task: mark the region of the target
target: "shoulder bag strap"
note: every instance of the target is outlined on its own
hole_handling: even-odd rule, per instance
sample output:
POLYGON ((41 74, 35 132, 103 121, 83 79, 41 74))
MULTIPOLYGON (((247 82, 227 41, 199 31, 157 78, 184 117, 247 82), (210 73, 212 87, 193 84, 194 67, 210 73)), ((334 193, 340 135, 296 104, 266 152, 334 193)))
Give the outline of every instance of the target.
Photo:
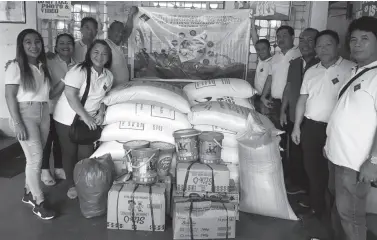
POLYGON ((353 82, 366 72, 373 69, 377 68, 377 66, 373 66, 375 67, 367 68, 365 69, 360 72, 356 75, 350 80, 348 82, 341 90, 339 94, 338 99, 342 98, 341 97, 353 82))
MULTIPOLYGON (((90 87, 91 77, 91 68, 88 68, 86 69, 87 71, 86 86, 84 94, 81 100, 81 103, 84 108, 85 104, 85 103, 87 99, 90 87)), ((75 121, 80 117, 78 116, 80 115, 76 114, 73 122, 77 122, 75 121)))

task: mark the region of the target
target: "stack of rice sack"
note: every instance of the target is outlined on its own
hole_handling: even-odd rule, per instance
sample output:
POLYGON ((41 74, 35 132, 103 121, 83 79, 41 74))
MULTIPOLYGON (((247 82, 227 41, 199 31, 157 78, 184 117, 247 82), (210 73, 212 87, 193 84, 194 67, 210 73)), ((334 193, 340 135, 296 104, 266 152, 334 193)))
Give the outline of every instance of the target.
POLYGON ((111 154, 119 178, 110 189, 108 197, 108 213, 107 217, 108 229, 138 230, 147 231, 165 231, 165 214, 170 212, 170 199, 172 183, 172 177, 166 172, 163 177, 158 173, 166 170, 165 167, 170 165, 173 152, 175 151, 173 132, 179 129, 192 128, 186 114, 191 110, 187 97, 183 91, 176 87, 165 83, 144 81, 137 81, 128 83, 111 90, 103 101, 108 107, 106 112, 102 134, 100 139, 101 144, 92 157, 100 156, 106 153, 111 154), (172 146, 166 154, 170 155, 170 162, 164 162, 167 158, 156 144, 172 146), (122 179, 125 173, 132 171, 132 181, 122 179), (143 173, 148 171, 148 176, 143 173), (151 153, 157 149, 157 153, 151 153), (130 157, 133 161, 127 161, 130 157))
POLYGON ((224 78, 193 83, 186 85, 183 90, 185 91, 191 105, 191 111, 188 115, 188 119, 195 129, 203 131, 213 131, 220 132, 224 134, 222 153, 222 159, 227 165, 231 174, 231 178, 239 185, 239 163, 237 141, 236 137, 237 133, 245 131, 247 116, 254 108, 249 100, 256 92, 248 82, 242 79, 224 78))
POLYGON ((166 83, 145 81, 136 81, 121 85, 111 90, 104 100, 104 103, 108 106, 105 117, 104 126, 100 140, 102 143, 93 156, 100 156, 106 153, 110 153, 116 166, 116 171, 118 175, 124 171, 127 167, 124 160, 125 152, 123 145, 126 142, 134 140, 143 140, 151 142, 158 141, 174 144, 173 131, 180 129, 184 129, 192 127, 187 118, 187 113, 190 112, 190 106, 186 94, 180 89, 166 83))
POLYGON ((239 195, 239 191, 235 186, 234 182, 230 181, 229 170, 225 164, 221 161, 221 146, 223 134, 211 131, 201 132, 195 129, 188 129, 174 132, 178 157, 176 186, 174 184, 172 197, 173 207, 172 211, 173 225, 173 239, 210 239, 235 238, 236 219, 238 215, 239 195))

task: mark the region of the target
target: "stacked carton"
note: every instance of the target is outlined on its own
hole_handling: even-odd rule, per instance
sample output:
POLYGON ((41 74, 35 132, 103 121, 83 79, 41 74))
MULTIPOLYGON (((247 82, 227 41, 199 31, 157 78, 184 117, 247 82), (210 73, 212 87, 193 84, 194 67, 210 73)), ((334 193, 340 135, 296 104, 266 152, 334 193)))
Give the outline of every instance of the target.
POLYGON ((236 219, 238 219, 238 214, 239 194, 234 181, 230 181, 229 170, 225 164, 205 164, 197 162, 191 163, 181 162, 177 164, 176 177, 176 183, 173 187, 172 200, 173 236, 174 239, 212 239, 235 238, 236 219))

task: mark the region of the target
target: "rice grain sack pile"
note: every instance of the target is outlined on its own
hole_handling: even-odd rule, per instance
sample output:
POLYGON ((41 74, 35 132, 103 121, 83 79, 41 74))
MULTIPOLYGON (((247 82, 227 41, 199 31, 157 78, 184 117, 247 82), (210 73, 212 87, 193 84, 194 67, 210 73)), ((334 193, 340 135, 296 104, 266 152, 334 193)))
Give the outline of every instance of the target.
POLYGON ((179 88, 169 84, 161 82, 139 81, 135 81, 133 82, 125 83, 111 90, 108 94, 104 99, 104 103, 109 106, 120 103, 129 102, 133 102, 151 104, 157 103, 162 106, 166 106, 172 108, 181 112, 186 113, 190 112, 190 106, 186 95, 183 90, 179 89, 179 88))
POLYGON ((188 128, 191 128, 191 125, 188 120, 186 115, 171 108, 157 105, 152 105, 140 103, 120 103, 108 107, 105 116, 104 123, 105 125, 123 121, 136 122, 142 122, 148 124, 153 124, 170 127, 176 130, 188 128))
POLYGON ((98 141, 119 141, 124 142, 134 140, 144 140, 152 142, 155 141, 161 141, 173 144, 175 144, 175 141, 173 135, 174 130, 172 128, 164 126, 154 124, 150 124, 137 122, 118 122, 105 126, 102 132, 101 137, 98 141))
POLYGON ((197 82, 186 85, 183 89, 186 94, 188 98, 194 100, 203 99, 210 96, 214 97, 214 98, 227 96, 231 97, 240 98, 249 98, 253 96, 256 92, 248 82, 242 79, 232 78, 219 78, 221 79, 216 79, 197 82))
POLYGON ((188 114, 188 118, 189 122, 193 125, 214 125, 235 132, 242 132, 246 130, 246 121, 249 113, 254 110, 236 105, 223 102, 209 102, 196 105, 191 108, 191 112, 188 114))
POLYGON ((232 104, 238 105, 244 107, 252 109, 256 109, 254 107, 249 100, 250 99, 243 98, 227 97, 229 96, 219 97, 214 97, 210 96, 203 99, 197 99, 193 100, 189 99, 190 104, 191 106, 195 106, 197 104, 213 101, 222 102, 226 102, 232 104))

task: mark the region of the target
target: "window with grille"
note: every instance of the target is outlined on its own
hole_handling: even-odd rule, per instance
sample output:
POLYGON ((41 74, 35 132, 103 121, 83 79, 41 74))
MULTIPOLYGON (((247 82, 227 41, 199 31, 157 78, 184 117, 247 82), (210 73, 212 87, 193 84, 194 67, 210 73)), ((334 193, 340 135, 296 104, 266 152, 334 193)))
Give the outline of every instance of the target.
MULTIPOLYGON (((271 51, 273 55, 276 51, 280 51, 276 41, 276 30, 282 25, 288 25, 293 27, 295 31, 295 38, 294 43, 297 47, 299 40, 299 36, 303 30, 309 26, 310 12, 311 2, 301 1, 293 1, 291 7, 291 16, 290 21, 266 20, 256 20, 257 31, 260 38, 268 39, 271 45, 271 51)), ((251 40, 250 43, 250 50, 249 65, 249 69, 256 69, 257 61, 258 61, 256 51, 251 40)))

